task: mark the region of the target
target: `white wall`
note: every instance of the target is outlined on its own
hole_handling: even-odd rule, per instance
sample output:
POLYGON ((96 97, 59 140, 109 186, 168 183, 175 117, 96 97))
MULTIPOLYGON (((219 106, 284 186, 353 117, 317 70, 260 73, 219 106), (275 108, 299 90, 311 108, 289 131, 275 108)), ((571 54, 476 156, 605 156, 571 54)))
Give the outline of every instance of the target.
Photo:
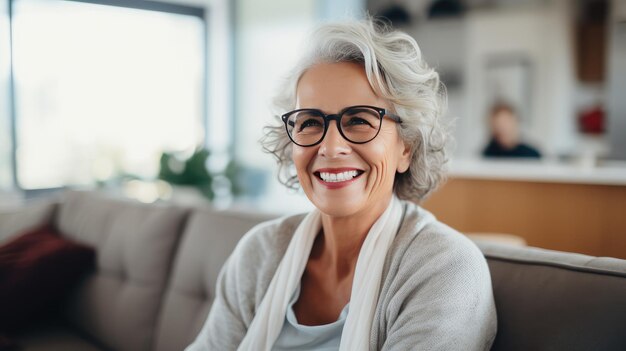
POLYGON ((574 81, 573 52, 568 13, 569 9, 568 1, 553 1, 549 6, 524 8, 507 11, 472 11, 467 17, 467 50, 465 68, 467 84, 466 97, 468 104, 468 114, 459 124, 458 132, 467 133, 463 138, 468 141, 466 147, 460 149, 470 154, 478 154, 488 138, 485 117, 488 108, 484 88, 484 83, 487 60, 491 57, 503 55, 514 55, 526 58, 530 63, 531 69, 530 92, 531 104, 525 125, 527 137, 538 145, 545 154, 550 155, 570 151, 576 140, 572 107, 572 98, 574 81))

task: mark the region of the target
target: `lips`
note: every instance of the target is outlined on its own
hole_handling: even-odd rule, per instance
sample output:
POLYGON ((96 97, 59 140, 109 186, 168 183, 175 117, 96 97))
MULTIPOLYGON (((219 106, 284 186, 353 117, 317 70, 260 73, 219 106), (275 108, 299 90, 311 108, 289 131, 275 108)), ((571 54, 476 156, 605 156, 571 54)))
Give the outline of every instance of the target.
POLYGON ((323 169, 319 169, 312 173, 316 176, 316 178, 324 184, 330 186, 346 184, 351 181, 357 178, 365 172, 359 169, 353 168, 325 168, 323 169))

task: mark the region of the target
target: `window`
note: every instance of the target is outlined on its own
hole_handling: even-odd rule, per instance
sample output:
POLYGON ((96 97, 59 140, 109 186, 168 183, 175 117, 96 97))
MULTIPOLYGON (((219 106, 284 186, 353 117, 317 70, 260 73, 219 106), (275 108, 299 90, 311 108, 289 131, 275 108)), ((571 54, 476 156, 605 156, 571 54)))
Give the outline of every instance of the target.
POLYGON ((89 184, 128 174, 142 178, 155 178, 158 172, 159 158, 163 151, 191 150, 203 144, 205 137, 205 26, 203 10, 140 0, 117 2, 134 8, 113 6, 93 3, 56 0, 14 0, 12 16, 16 138, 16 173, 19 186, 25 190, 89 184))
POLYGON ((8 1, 0 0, 0 190, 11 188, 12 180, 12 176, 11 171, 12 167, 11 154, 11 136, 10 117, 11 113, 10 94, 10 32, 8 10, 8 1))

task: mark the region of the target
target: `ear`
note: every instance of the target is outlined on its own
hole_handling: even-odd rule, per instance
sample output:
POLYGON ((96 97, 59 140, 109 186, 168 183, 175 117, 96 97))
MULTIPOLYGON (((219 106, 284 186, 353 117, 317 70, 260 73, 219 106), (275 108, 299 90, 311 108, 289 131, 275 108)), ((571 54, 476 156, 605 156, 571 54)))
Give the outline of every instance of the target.
POLYGON ((398 173, 402 173, 406 172, 409 168, 411 161, 412 152, 411 148, 406 142, 402 141, 401 140, 402 145, 401 150, 401 152, 399 156, 397 170, 398 173))

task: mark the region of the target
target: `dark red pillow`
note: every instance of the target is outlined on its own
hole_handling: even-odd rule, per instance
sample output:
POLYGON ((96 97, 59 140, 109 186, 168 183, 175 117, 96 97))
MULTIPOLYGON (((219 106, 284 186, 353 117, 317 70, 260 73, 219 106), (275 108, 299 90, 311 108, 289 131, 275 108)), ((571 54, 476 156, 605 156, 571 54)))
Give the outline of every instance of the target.
POLYGON ((48 226, 30 231, 11 240, 0 247, 0 332, 10 333, 20 331, 45 317, 59 305, 70 291, 86 272, 94 269, 95 251, 90 247, 73 242, 61 236, 48 226))

